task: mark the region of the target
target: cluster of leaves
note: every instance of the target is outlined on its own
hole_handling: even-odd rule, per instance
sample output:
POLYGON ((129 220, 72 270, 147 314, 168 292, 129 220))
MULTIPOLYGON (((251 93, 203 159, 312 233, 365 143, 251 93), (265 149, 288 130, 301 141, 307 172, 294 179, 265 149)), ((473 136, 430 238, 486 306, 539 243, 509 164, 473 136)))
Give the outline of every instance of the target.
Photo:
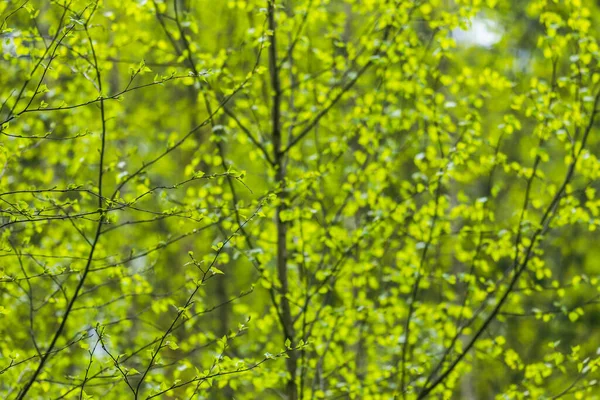
POLYGON ((8 399, 175 398, 401 399, 450 398, 546 399, 598 397, 600 352, 594 337, 600 301, 600 272, 594 238, 600 225, 600 201, 596 196, 600 171, 600 86, 599 7, 591 0, 265 0, 207 1, 183 0, 20 0, 0 3, 0 354, 0 397, 8 399), (459 39, 480 35, 497 37, 495 43, 484 45, 459 39))

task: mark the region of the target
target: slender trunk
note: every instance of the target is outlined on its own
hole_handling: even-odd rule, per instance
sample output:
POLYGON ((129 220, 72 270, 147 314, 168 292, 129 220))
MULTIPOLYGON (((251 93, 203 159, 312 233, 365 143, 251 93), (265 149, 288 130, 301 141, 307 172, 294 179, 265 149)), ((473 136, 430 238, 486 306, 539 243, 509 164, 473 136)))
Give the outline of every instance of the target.
MULTIPOLYGON (((280 216, 286 209, 285 176, 285 162, 282 150, 281 117, 281 90, 279 72, 277 61, 275 14, 274 0, 270 0, 268 4, 268 22, 270 32, 269 65, 272 95, 272 108, 271 112, 272 126, 272 136, 276 174, 275 178, 280 190, 279 201, 276 211, 277 249, 277 272, 281 287, 281 311, 285 340, 289 339, 293 344, 295 336, 293 321, 288 298, 287 251, 287 226, 280 216)), ((289 400, 297 400, 298 394, 296 381, 297 367, 297 354, 291 351, 286 361, 287 370, 290 376, 286 386, 286 392, 289 400)))

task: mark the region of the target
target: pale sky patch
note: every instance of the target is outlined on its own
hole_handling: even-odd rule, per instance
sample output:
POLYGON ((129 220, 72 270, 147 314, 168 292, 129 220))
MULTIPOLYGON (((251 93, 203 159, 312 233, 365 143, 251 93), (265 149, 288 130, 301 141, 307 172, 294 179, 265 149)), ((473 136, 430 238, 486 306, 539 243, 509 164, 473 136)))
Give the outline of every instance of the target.
POLYGON ((498 23, 490 19, 480 17, 476 17, 472 20, 468 30, 455 29, 451 32, 458 45, 459 44, 466 45, 475 45, 485 47, 491 47, 502 39, 502 30, 498 23))

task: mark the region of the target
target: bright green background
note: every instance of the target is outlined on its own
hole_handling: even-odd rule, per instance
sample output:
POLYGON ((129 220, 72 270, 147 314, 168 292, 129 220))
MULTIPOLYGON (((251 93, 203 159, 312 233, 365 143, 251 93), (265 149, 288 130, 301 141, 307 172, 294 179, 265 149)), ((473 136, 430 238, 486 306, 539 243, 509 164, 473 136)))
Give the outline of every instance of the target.
POLYGON ((593 0, 412 0, 200 1, 188 0, 30 1, 0 2, 2 51, 0 78, 0 397, 35 399, 84 398, 243 399, 512 399, 599 398, 599 333, 598 190, 600 140, 596 112, 600 110, 599 34, 600 8, 593 0))

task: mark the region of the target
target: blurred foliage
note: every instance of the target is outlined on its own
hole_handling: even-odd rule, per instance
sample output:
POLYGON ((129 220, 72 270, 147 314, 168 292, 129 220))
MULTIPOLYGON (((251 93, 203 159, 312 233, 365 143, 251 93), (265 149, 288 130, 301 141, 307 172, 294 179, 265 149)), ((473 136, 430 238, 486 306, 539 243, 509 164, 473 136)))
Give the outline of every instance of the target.
POLYGON ((455 399, 600 399, 598 338, 600 291, 598 256, 600 145, 598 117, 600 94, 599 6, 593 0, 51 0, 14 0, 0 3, 0 385, 2 399, 455 399))

